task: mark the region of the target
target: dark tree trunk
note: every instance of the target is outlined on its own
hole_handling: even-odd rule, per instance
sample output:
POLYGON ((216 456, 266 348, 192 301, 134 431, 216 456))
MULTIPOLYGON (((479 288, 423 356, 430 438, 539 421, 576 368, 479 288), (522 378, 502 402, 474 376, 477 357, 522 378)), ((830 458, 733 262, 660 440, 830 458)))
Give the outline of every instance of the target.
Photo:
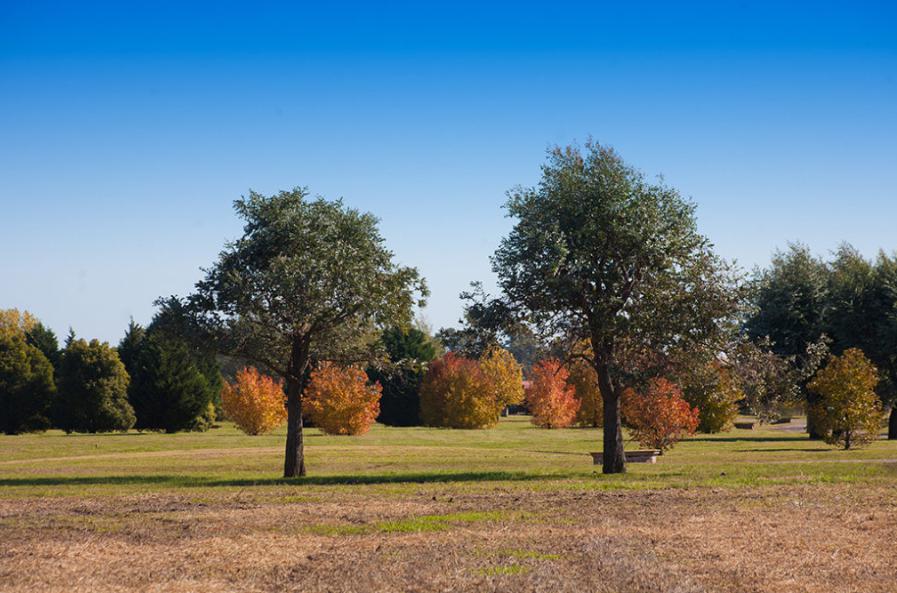
POLYGON ((306 381, 306 374, 309 364, 309 355, 306 340, 295 340, 291 352, 291 358, 287 380, 287 435, 285 451, 284 472, 284 477, 289 478, 305 476, 303 427, 302 398, 306 381))
POLYGON ((620 393, 615 389, 611 380, 606 366, 598 362, 597 367, 598 380, 603 402, 603 473, 608 474, 621 473, 625 472, 625 459, 620 410, 620 393))
POLYGON ((889 418, 888 431, 888 439, 893 440, 897 439, 897 402, 892 406, 889 418))
POLYGON ((808 395, 806 405, 806 431, 811 440, 821 440, 823 436, 816 427, 816 423, 812 412, 812 408, 817 402, 817 398, 813 396, 808 395))

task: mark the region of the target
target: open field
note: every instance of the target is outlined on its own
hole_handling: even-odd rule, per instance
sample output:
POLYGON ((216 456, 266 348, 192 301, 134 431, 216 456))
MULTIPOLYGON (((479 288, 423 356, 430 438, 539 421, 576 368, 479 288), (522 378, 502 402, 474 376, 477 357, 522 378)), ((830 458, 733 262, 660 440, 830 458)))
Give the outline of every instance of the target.
POLYGON ((880 441, 861 451, 841 452, 781 427, 706 436, 684 442, 653 465, 633 464, 626 475, 602 477, 586 453, 599 447, 600 432, 584 429, 551 431, 532 428, 524 418, 510 418, 488 431, 376 428, 363 438, 326 437, 309 430, 309 478, 293 482, 279 479, 283 434, 249 438, 228 426, 203 434, 38 435, 0 438, 0 591, 434 591, 628 591, 889 592, 897 591, 897 442, 880 441))

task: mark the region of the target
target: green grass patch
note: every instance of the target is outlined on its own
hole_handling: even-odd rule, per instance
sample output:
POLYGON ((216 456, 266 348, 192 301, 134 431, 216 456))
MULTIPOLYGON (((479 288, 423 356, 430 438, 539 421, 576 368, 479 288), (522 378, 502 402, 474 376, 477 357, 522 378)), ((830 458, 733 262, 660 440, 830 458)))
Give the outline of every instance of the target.
POLYGON ((504 520, 520 519, 529 516, 529 513, 519 512, 493 511, 471 511, 437 515, 428 515, 381 521, 369 524, 329 524, 310 526, 309 531, 317 535, 338 536, 365 535, 375 533, 411 533, 445 531, 455 526, 483 522, 496 522, 504 520))

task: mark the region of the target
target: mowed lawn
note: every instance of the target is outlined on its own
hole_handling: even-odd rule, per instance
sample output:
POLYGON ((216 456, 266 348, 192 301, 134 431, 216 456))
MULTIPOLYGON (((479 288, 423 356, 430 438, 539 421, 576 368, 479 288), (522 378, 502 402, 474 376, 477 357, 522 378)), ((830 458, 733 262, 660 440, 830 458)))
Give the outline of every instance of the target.
POLYGON ((544 430, 533 427, 525 417, 510 417, 493 429, 477 431, 376 427, 363 437, 331 437, 307 430, 308 479, 280 479, 284 432, 249 438, 227 424, 208 433, 68 435, 58 432, 0 438, 0 591, 433 591, 878 591, 897 592, 897 441, 880 441, 858 451, 841 451, 807 438, 795 425, 698 436, 681 443, 653 464, 631 464, 626 475, 602 476, 587 453, 600 448, 600 431, 591 429, 544 430))

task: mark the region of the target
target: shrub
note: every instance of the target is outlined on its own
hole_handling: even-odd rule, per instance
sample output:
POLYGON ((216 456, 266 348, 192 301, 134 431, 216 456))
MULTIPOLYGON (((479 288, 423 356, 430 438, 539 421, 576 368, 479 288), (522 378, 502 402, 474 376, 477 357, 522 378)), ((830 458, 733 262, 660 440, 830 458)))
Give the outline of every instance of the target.
POLYGON ((482 357, 479 362, 481 370, 484 374, 489 386, 490 396, 494 400, 496 409, 499 413, 507 406, 522 403, 524 396, 522 368, 517 362, 514 356, 507 350, 497 347, 492 347, 482 357))
POLYGON ((548 359, 537 362, 533 367, 531 373, 531 383, 526 395, 527 402, 532 413, 532 424, 545 428, 563 428, 571 425, 575 418, 580 405, 575 396, 575 388, 567 383, 569 374, 565 367, 557 359, 548 359))
POLYGON ((246 367, 236 373, 234 384, 224 383, 222 391, 222 406, 226 416, 236 424, 245 434, 258 435, 266 433, 283 424, 286 420, 285 396, 282 383, 263 374, 253 367, 246 367))
POLYGON ((50 426, 49 413, 55 388, 52 365, 39 349, 27 343, 25 335, 22 331, 0 331, 0 430, 6 434, 18 434, 24 432, 44 430, 50 426))
POLYGON ((59 395, 57 399, 56 417, 58 426, 67 432, 90 432, 125 431, 133 426, 136 420, 134 411, 127 398, 129 376, 115 349, 107 343, 96 340, 73 339, 69 340, 61 356, 58 380, 59 395))
POLYGON ((738 404, 745 396, 736 377, 730 369, 722 367, 717 361, 705 364, 695 364, 679 375, 683 396, 689 405, 699 410, 699 422, 697 430, 704 433, 717 433, 731 430, 739 411, 738 404))
POLYGON ((570 365, 567 383, 573 387, 575 396, 580 405, 575 418, 575 424, 585 427, 599 427, 603 425, 603 402, 598 383, 598 376, 591 364, 583 360, 578 360, 570 365))
POLYGON ((342 367, 325 361, 312 373, 310 382, 304 394, 305 407, 313 424, 327 434, 352 435, 359 435, 368 431, 379 413, 379 403, 381 395, 381 386, 377 383, 369 384, 367 375, 363 369, 356 367, 342 367))
POLYGON ((681 390, 673 383, 666 379, 660 378, 651 380, 644 394, 628 388, 624 393, 622 400, 622 413, 634 439, 644 446, 664 451, 670 448, 682 438, 695 432, 699 422, 699 409, 691 407, 683 398, 681 390))
POLYGON ((493 426, 498 422, 500 410, 497 406, 489 381, 477 361, 459 356, 450 352, 443 357, 432 362, 422 383, 420 392, 421 412, 421 420, 425 425, 458 428, 483 428, 493 426))
POLYGON ((847 349, 841 356, 831 356, 826 367, 818 372, 807 387, 819 396, 819 400, 812 409, 817 428, 827 443, 843 446, 845 450, 866 444, 876 439, 881 428, 883 416, 882 405, 874 390, 878 382, 877 370, 860 349, 847 349))

